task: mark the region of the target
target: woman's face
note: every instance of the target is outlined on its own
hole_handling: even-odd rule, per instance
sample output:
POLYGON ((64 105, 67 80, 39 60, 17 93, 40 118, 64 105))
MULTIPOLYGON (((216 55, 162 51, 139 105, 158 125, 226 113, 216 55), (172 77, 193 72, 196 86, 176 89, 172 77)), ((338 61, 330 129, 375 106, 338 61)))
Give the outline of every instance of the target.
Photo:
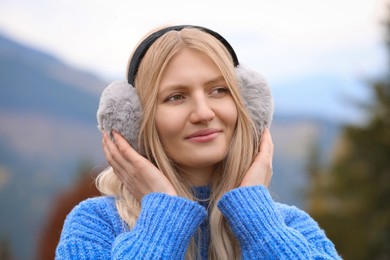
POLYGON ((201 170, 210 174, 216 163, 223 160, 228 151, 237 122, 237 109, 226 83, 220 71, 216 66, 207 56, 196 50, 187 48, 178 53, 169 63, 162 77, 158 94, 156 116, 156 126, 163 145, 169 157, 173 159, 182 169, 188 172, 195 172, 201 170))

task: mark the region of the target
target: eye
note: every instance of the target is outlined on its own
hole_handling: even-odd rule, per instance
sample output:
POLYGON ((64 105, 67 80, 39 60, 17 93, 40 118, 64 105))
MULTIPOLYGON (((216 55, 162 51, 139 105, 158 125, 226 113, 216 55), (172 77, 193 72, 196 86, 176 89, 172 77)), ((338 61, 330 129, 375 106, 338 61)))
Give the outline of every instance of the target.
POLYGON ((175 94, 173 95, 172 95, 166 98, 165 101, 166 102, 171 102, 176 103, 181 101, 184 100, 184 96, 181 94, 175 94))
POLYGON ((219 97, 224 96, 229 93, 229 89, 226 87, 224 87, 220 86, 222 87, 217 87, 213 89, 212 90, 210 93, 211 95, 219 97))

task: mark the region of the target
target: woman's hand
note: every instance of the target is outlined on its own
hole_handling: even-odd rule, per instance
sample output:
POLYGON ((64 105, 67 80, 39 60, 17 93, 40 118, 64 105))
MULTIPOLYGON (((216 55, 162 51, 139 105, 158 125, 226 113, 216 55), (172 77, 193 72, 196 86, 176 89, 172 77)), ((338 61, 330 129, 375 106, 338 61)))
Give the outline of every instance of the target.
POLYGON ((163 175, 161 171, 148 160, 135 151, 121 135, 113 131, 114 142, 111 140, 108 133, 104 132, 102 142, 105 156, 109 164, 113 169, 114 172, 123 183, 128 191, 139 201, 146 195, 153 192, 159 192, 171 195, 176 195, 176 192, 174 188, 167 178, 163 175))
POLYGON ((261 137, 260 144, 260 150, 251 166, 245 175, 241 183, 240 187, 246 186, 250 186, 263 185, 268 187, 271 181, 273 172, 272 169, 273 145, 269 129, 264 129, 261 137))

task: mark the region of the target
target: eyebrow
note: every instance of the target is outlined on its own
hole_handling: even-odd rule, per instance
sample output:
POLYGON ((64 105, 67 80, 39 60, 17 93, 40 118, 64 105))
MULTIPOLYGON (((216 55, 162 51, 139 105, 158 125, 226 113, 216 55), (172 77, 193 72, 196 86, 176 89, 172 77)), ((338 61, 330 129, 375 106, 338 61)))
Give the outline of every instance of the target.
POLYGON ((204 83, 206 85, 210 85, 221 82, 225 82, 226 81, 224 77, 221 75, 219 76, 216 77, 216 78, 209 80, 204 83))
MULTIPOLYGON (((185 88, 188 87, 184 84, 178 83, 180 84, 170 84, 163 86, 163 88, 160 92, 159 90, 159 94, 164 93, 164 92, 169 90, 170 91, 180 90, 185 88)), ((203 85, 207 86, 222 82, 226 82, 224 77, 221 75, 206 81, 206 82, 203 83, 203 85)))

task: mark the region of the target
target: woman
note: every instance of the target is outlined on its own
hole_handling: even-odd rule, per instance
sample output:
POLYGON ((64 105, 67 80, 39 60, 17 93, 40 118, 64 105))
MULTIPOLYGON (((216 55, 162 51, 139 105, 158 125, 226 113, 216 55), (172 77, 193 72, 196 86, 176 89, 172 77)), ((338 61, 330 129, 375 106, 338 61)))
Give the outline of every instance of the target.
POLYGON ((259 75, 241 67, 232 48, 222 36, 204 27, 183 25, 164 28, 153 32, 143 39, 129 61, 127 82, 115 82, 103 92, 98 113, 99 126, 103 133, 103 149, 110 167, 97 178, 97 186, 105 196, 86 200, 72 210, 66 219, 56 253, 56 259, 282 259, 339 258, 333 244, 312 218, 297 208, 274 202, 267 189, 272 177, 273 146, 269 130, 273 108, 269 90, 259 75))

